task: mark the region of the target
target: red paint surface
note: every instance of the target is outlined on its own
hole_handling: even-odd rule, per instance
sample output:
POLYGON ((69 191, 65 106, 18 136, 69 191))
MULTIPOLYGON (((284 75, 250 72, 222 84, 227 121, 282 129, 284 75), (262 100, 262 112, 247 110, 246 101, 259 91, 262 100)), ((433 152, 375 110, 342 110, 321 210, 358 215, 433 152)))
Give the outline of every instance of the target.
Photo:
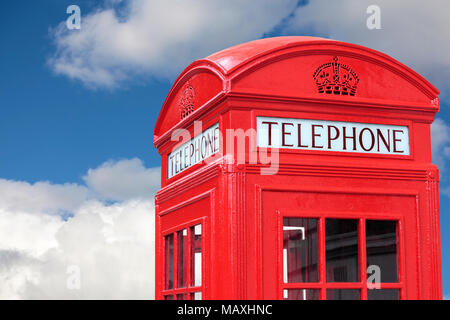
MULTIPOLYGON (((333 217, 359 219, 360 230, 364 229, 364 219, 398 220, 398 258, 399 282, 394 284, 382 284, 383 288, 399 288, 401 299, 442 299, 442 291, 438 188, 439 170, 431 163, 430 126, 439 107, 436 98, 440 92, 417 73, 386 55, 361 46, 313 37, 282 37, 259 40, 227 49, 190 65, 175 82, 163 106, 155 128, 155 145, 162 157, 162 187, 156 197, 156 297, 161 300, 164 294, 193 292, 189 289, 164 290, 164 247, 163 236, 198 222, 202 222, 202 298, 210 299, 281 299, 283 288, 302 288, 297 285, 283 284, 280 230, 281 217, 302 216, 319 218, 319 228, 324 228, 322 219, 333 217), (177 143, 170 139, 173 129, 184 128, 193 133, 193 120, 202 120, 203 130, 218 122, 222 131, 227 128, 256 129, 256 116, 264 116, 401 125, 410 127, 410 155, 406 156, 281 149, 279 169, 277 175, 260 175, 261 163, 236 165, 231 160, 238 157, 235 150, 224 154, 227 136, 220 143, 220 154, 212 164, 200 163, 167 180, 167 156, 177 143), (336 56, 357 73, 360 81, 355 96, 319 94, 313 76, 314 70, 336 56), (195 88, 194 112, 182 120, 179 111, 179 99, 187 82, 195 88)), ((325 298, 327 288, 359 288, 363 299, 368 296, 365 281, 365 268, 361 268, 361 280, 357 283, 325 283, 325 270, 321 264, 319 282, 304 287, 322 289, 320 297, 325 298)), ((259 149, 254 138, 246 149, 246 159, 259 149)), ((320 256, 321 262, 325 259, 322 238, 320 256)), ((365 265, 365 258, 360 254, 360 266, 365 265)), ((365 244, 360 233, 360 251, 365 244)))

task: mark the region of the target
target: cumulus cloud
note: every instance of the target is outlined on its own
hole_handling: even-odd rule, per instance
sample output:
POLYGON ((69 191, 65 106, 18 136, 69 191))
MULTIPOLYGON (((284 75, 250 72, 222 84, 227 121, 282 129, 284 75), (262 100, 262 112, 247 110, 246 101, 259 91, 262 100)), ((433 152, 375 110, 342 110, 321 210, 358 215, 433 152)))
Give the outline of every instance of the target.
POLYGON ((446 160, 450 155, 450 128, 441 118, 436 118, 431 127, 431 136, 432 158, 433 162, 440 168, 441 174, 445 171, 446 167, 446 160))
POLYGON ((91 87, 114 87, 123 81, 131 78, 136 79, 140 76, 163 77, 173 78, 192 61, 235 44, 256 39, 274 30, 287 35, 319 35, 339 40, 361 44, 389 54, 425 76, 442 90, 447 89, 447 80, 450 75, 450 63, 445 53, 450 51, 450 21, 447 14, 448 0, 436 0, 425 4, 420 0, 380 0, 375 3, 381 9, 381 30, 369 30, 366 26, 368 6, 375 4, 370 0, 344 0, 338 1, 316 0, 297 6, 297 0, 260 0, 256 6, 252 1, 188 0, 180 1, 154 0, 104 1, 101 8, 92 12, 82 12, 81 30, 68 30, 64 21, 50 31, 55 44, 55 53, 48 61, 55 72, 81 81, 91 87))
POLYGON ((1 181, 7 194, 0 193, 0 299, 45 299, 49 298, 62 299, 152 299, 154 295, 154 214, 153 193, 159 186, 158 168, 146 168, 139 159, 127 159, 119 161, 108 161, 97 168, 89 170, 85 178, 86 185, 38 183, 32 184, 7 180, 1 181), (79 287, 74 288, 69 285, 73 277, 79 278, 79 287), (136 180, 144 190, 139 191, 133 186, 136 180), (60 211, 70 211, 70 216, 60 215, 60 211), (104 179, 106 174, 120 179, 104 179), (121 194, 127 187, 134 191, 121 194), (27 201, 30 196, 34 201, 27 201))
POLYGON ((298 7, 284 30, 288 33, 312 33, 342 41, 360 44, 383 52, 388 54, 422 74, 442 91, 449 88, 447 80, 450 76, 450 61, 447 54, 450 50, 450 20, 448 16, 449 4, 447 0, 438 0, 426 2, 419 0, 399 0, 395 1, 387 0, 361 0, 357 1, 349 0, 334 1, 322 0, 313 0, 302 6, 298 7), (368 6, 374 4, 379 5, 381 12, 381 29, 369 30, 366 24, 366 19, 371 15, 366 13, 368 6))
POLYGON ((256 6, 253 1, 231 0, 227 1, 215 0, 186 0, 180 1, 168 0, 127 0, 123 1, 105 1, 105 7, 92 13, 82 13, 81 30, 68 30, 64 21, 51 31, 56 47, 56 52, 49 62, 55 72, 79 80, 91 87, 114 87, 131 76, 135 78, 143 75, 147 76, 172 78, 191 62, 232 45, 259 38, 276 26, 282 19, 290 14, 295 8, 297 0, 259 0, 256 6))
POLYGON ((125 200, 133 198, 149 198, 156 192, 158 187, 154 182, 160 180, 160 168, 145 168, 140 159, 135 158, 127 161, 114 162, 110 161, 103 164, 99 167, 95 169, 89 169, 87 175, 83 178, 89 188, 98 196, 108 200, 125 200))
MULTIPOLYGON (((448 16, 449 2, 445 0, 438 0, 426 2, 419 0, 399 0, 395 1, 387 0, 361 0, 357 1, 349 0, 334 1, 322 0, 315 0, 298 7, 285 24, 283 30, 284 34, 314 34, 369 47, 387 54, 410 67, 425 77, 442 92, 440 100, 448 103, 450 98, 450 86, 448 80, 450 76, 450 61, 447 54, 450 50, 450 20, 448 16), (375 3, 380 9, 381 29, 370 30, 367 26, 367 20, 373 13, 367 13, 367 8, 375 3)), ((440 167, 441 177, 446 171, 446 161, 450 154, 449 127, 443 120, 438 118, 431 127, 432 149, 433 162, 440 167)), ((441 189, 442 193, 450 195, 450 189, 441 189)))
POLYGON ((25 182, 0 179, 0 210, 5 210, 11 212, 16 212, 26 210, 29 212, 55 214, 61 213, 63 211, 73 211, 83 202, 87 195, 87 188, 76 184, 70 184, 56 185, 49 182, 39 182, 32 184, 25 182))

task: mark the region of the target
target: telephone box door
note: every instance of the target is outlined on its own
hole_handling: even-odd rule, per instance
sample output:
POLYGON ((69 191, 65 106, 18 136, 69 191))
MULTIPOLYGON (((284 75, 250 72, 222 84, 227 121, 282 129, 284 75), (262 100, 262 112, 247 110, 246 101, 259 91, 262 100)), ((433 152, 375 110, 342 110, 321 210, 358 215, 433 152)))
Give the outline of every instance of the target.
POLYGON ((396 299, 418 299, 417 284, 417 245, 415 241, 405 241, 405 234, 417 234, 417 213, 414 194, 391 192, 387 190, 346 190, 341 188, 324 190, 316 190, 312 187, 301 190, 268 190, 262 193, 262 245, 263 299, 325 300, 396 299), (408 268, 404 265, 409 261, 408 268))

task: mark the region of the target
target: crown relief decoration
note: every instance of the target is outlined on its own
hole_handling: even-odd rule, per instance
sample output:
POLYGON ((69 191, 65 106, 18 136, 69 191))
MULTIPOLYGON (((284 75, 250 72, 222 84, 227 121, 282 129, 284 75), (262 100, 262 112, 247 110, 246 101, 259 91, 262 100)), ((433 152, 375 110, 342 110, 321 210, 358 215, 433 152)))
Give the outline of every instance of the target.
POLYGON ((335 56, 332 62, 325 63, 317 68, 313 75, 319 93, 327 94, 344 95, 355 96, 359 79, 355 71, 349 66, 339 62, 338 56, 335 56))
POLYGON ((194 106, 195 90, 193 86, 191 85, 189 81, 188 81, 181 96, 179 103, 179 108, 181 119, 183 119, 188 116, 188 115, 194 111, 194 106))
POLYGON ((439 108, 439 98, 437 97, 431 100, 431 104, 436 107, 439 108))

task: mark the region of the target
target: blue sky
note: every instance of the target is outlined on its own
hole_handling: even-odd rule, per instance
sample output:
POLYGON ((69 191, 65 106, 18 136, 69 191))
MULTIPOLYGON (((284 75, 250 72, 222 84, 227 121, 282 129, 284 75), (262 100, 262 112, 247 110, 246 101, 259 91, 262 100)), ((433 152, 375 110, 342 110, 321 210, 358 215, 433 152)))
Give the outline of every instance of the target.
MULTIPOLYGON (((41 1, 4 1, 0 3, 0 30, 2 41, 0 55, 0 189, 10 194, 0 212, 3 218, 22 215, 24 220, 10 220, 15 223, 37 218, 35 223, 51 233, 37 248, 34 241, 16 237, 0 248, 0 256, 25 270, 20 274, 8 274, 18 281, 7 290, 0 291, 0 297, 38 297, 51 291, 59 292, 52 281, 47 279, 40 263, 57 248, 67 248, 77 236, 77 226, 94 225, 91 218, 67 225, 66 220, 60 218, 62 212, 82 217, 90 212, 96 215, 100 227, 109 226, 104 216, 111 214, 111 219, 120 219, 120 212, 143 205, 142 210, 152 205, 151 196, 121 182, 144 176, 151 178, 152 182, 137 180, 150 190, 157 190, 158 178, 155 167, 160 166, 160 158, 153 146, 153 128, 160 108, 177 74, 192 61, 232 45, 268 36, 287 35, 317 35, 365 45, 392 55, 423 75, 441 90, 441 108, 438 125, 434 127, 434 160, 441 168, 441 216, 444 293, 450 295, 450 236, 446 231, 450 225, 447 213, 450 203, 450 175, 447 158, 450 153, 449 87, 445 80, 450 74, 450 63, 447 58, 450 50, 448 14, 450 7, 446 1, 434 1, 429 10, 423 10, 420 1, 401 1, 395 6, 386 1, 378 1, 381 8, 382 30, 368 30, 365 26, 367 1, 360 1, 357 6, 346 0, 338 5, 323 1, 263 0, 258 8, 244 1, 230 1, 225 5, 219 1, 185 1, 189 7, 183 7, 180 1, 144 1, 145 5, 136 0, 82 1, 45 0, 41 1), (71 3, 81 7, 81 30, 65 31, 66 9, 71 3), (48 199, 65 199, 60 204, 48 205, 48 199), (42 275, 36 279, 34 268, 40 268, 42 275), (214 11, 222 13, 216 17, 207 17, 214 11), (108 28, 95 27, 96 22, 108 28), (108 178, 113 174, 120 178, 108 178)), ((96 289, 79 293, 81 297, 137 297, 132 295, 109 296, 107 290, 96 289)), ((79 255, 72 253, 57 259, 60 268, 69 257, 84 266, 79 255)), ((117 249, 109 247, 110 239, 100 238, 98 248, 117 249)), ((142 250, 151 245, 151 240, 142 235, 142 250)), ((113 228, 112 235, 129 235, 126 231, 113 228)), ((16 230, 17 234, 34 228, 31 224, 16 230)), ((0 230, 10 230, 12 224, 0 223, 0 230)), ((117 283, 117 292, 123 288, 124 283, 117 283)), ((109 258, 97 265, 110 263, 109 258)))
MULTIPOLYGON (((0 23, 4 45, 0 53, 1 61, 0 97, 3 105, 0 109, 0 133, 1 156, 0 176, 6 179, 25 180, 31 182, 47 180, 57 183, 63 183, 68 181, 79 182, 86 169, 94 167, 111 158, 126 158, 139 157, 149 166, 157 166, 160 160, 153 147, 153 131, 158 109, 162 104, 170 87, 170 81, 166 79, 149 81, 127 85, 119 90, 96 90, 88 89, 81 83, 54 74, 47 61, 55 50, 48 29, 56 26, 67 18, 66 7, 74 1, 61 1, 17 1, 1 4, 2 19, 0 23)), ((93 1, 82 1, 78 4, 84 9, 92 7, 93 1)))

